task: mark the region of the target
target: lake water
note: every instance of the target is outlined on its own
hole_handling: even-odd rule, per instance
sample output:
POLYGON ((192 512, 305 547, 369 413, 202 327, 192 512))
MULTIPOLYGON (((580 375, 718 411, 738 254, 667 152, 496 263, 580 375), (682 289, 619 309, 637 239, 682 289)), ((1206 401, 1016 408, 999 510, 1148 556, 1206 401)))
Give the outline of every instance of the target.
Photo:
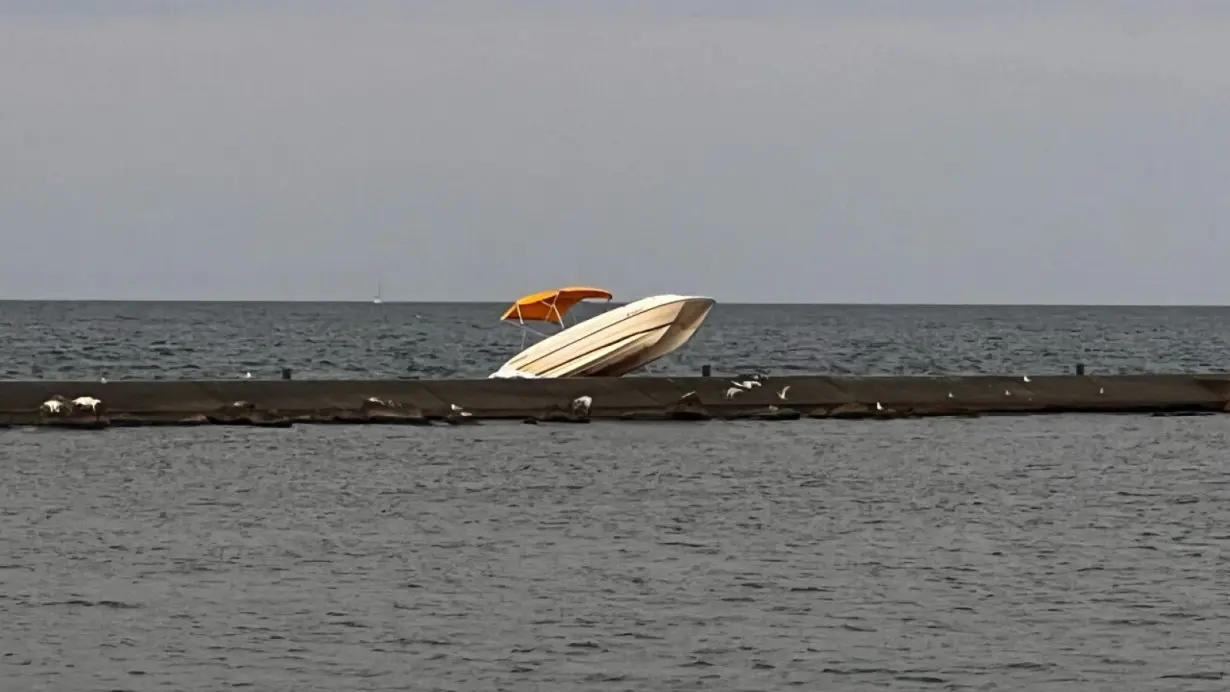
MULTIPOLYGON (((595 423, 585 426, 356 427, 117 429, 95 432, 0 429, 0 690, 28 690, 774 690, 785 689, 1224 690, 1230 641, 1230 423, 1226 417, 1057 416, 773 423, 595 423)), ((4 304, 5 376, 205 377, 291 366, 318 377, 486 374, 507 352, 486 323, 499 306, 4 304)), ((1227 314, 1220 310, 775 307, 718 309, 693 349, 663 367, 855 372, 1059 372, 1079 355, 1094 370, 1117 372, 1219 369, 1227 314)), ((513 351, 520 337, 507 327, 501 337, 513 351)))
MULTIPOLYGON (((78 379, 229 378, 251 371, 254 376, 277 377, 284 365, 303 378, 428 377, 486 377, 521 348, 523 331, 498 321, 503 304, 129 303, 0 303, 0 379, 78 379)), ((697 373, 703 363, 730 374, 753 369, 775 372, 857 374, 1061 373, 1084 361, 1093 373, 1226 371, 1230 366, 1230 308, 1188 308, 821 306, 718 305, 691 343, 650 369, 655 374, 697 373)), ((580 306, 578 316, 594 314, 596 308, 580 306)))

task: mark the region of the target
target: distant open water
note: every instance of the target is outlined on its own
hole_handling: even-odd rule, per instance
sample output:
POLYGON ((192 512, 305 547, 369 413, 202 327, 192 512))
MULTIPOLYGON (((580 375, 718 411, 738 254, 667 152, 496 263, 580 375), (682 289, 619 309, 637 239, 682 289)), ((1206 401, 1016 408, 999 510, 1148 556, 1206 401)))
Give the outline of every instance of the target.
MULTIPOLYGON (((113 379, 233 378, 251 370, 255 376, 278 377, 281 367, 291 367, 299 378, 432 377, 486 377, 521 348, 521 330, 497 321, 504 304, 231 303, 26 303, 0 302, 0 378, 113 379)), ((892 374, 1065 373, 1078 361, 1102 373, 1213 371, 1230 370, 1230 308, 1197 308, 772 306, 718 304, 694 339, 681 350, 654 365, 650 374, 694 374, 706 363, 727 374, 758 368, 773 373, 892 374)), ((576 313, 586 317, 596 310, 582 305, 576 313)))
MULTIPOLYGON (((129 690, 650 690, 1225 690, 1230 682, 1230 470, 1230 418, 1056 416, 1011 418, 543 426, 116 429, 88 432, 0 429, 0 691, 129 690)), ((517 331, 488 326, 499 306, 8 304, 0 304, 6 377, 233 377, 246 370, 273 377, 284 363, 303 377, 486 375, 518 347, 517 331)), ((1060 372, 1078 359, 1103 372, 1222 370, 1230 314, 1219 309, 719 307, 694 343, 667 367, 685 374, 710 361, 720 370, 855 372, 1060 372)))

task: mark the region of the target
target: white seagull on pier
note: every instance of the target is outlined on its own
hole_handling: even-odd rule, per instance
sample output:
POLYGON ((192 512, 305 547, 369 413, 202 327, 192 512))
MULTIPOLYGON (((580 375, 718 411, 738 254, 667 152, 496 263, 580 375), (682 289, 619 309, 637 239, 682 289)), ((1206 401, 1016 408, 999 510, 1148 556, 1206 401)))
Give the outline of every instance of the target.
POLYGON ((781 390, 777 392, 777 397, 784 402, 787 398, 787 391, 790 389, 790 385, 785 385, 781 390))
POLYGON ((588 415, 592 404, 592 397, 587 395, 575 398, 572 403, 572 411, 574 415, 588 415))
POLYGON ((98 405, 102 403, 100 399, 88 396, 82 396, 74 399, 72 402, 74 408, 83 409, 88 409, 96 413, 98 405))
POLYGON ((883 411, 883 407, 880 402, 876 401, 875 406, 877 411, 883 411))
POLYGON ((750 379, 748 380, 730 382, 733 386, 726 390, 725 394, 725 398, 730 399, 742 391, 747 391, 754 387, 762 386, 762 383, 756 379, 750 379))
POLYGON ((1024 376, 1023 377, 1023 382, 1028 383, 1031 381, 1029 377, 1026 375, 1024 376))
POLYGON ((61 397, 57 396, 43 402, 40 407, 41 411, 52 414, 59 413, 64 406, 65 400, 61 397))
POLYGON ((472 415, 471 413, 466 411, 461 407, 455 404, 450 404, 450 410, 454 413, 459 415, 463 417, 467 417, 472 415))

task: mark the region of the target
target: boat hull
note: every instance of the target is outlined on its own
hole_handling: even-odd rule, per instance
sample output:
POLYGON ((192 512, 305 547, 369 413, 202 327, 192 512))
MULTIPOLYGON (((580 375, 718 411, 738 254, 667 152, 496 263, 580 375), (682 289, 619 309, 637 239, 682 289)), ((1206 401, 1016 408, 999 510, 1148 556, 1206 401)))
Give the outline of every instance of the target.
POLYGON ((674 351, 687 342, 700 327, 715 303, 714 299, 701 296, 660 295, 642 299, 591 318, 551 336, 519 353, 490 377, 565 377, 620 376, 636 370, 674 351))

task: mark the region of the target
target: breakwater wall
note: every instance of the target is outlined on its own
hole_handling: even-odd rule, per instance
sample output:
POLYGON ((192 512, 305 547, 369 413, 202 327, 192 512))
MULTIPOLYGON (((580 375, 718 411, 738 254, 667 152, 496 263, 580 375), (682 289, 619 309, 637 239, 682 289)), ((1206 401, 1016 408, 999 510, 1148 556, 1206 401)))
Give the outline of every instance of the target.
POLYGON ((891 377, 768 376, 751 386, 737 386, 749 378, 695 377, 668 378, 640 377, 537 380, 286 380, 82 382, 64 381, 0 381, 0 425, 145 425, 238 424, 283 426, 298 423, 466 423, 494 419, 577 422, 593 419, 658 420, 844 418, 890 418, 912 416, 964 416, 988 414, 1224 412, 1230 404, 1230 374, 1180 375, 891 377), (102 401, 95 409, 66 406, 57 412, 39 408, 56 395, 68 400, 85 396, 102 401), (590 406, 580 409, 573 402, 579 397, 590 397, 590 406))

